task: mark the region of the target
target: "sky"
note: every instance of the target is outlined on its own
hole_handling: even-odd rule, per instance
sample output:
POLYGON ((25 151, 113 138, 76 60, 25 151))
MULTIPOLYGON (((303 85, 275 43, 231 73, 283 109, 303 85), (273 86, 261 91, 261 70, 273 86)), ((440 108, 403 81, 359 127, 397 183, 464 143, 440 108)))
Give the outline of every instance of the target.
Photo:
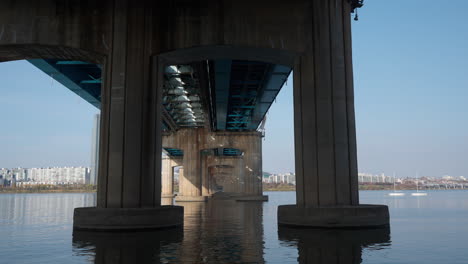
MULTIPOLYGON (((419 175, 434 176, 451 175, 455 176, 468 175, 468 15, 468 1, 462 0, 440 1, 430 0, 392 1, 366 0, 364 7, 359 10, 359 21, 352 21, 354 77, 358 156, 358 166, 360 172, 395 174, 402 177, 419 175)), ((263 156, 265 171, 278 172, 294 171, 294 165, 292 89, 290 80, 280 93, 268 116, 263 156)))
MULTIPOLYGON (((401 177, 422 176, 468 176, 468 15, 468 0, 453 0, 444 2, 433 0, 389 1, 377 0, 366 0, 365 5, 359 12, 359 21, 353 21, 353 55, 359 172, 394 174, 401 177)), ((0 63, 0 167, 90 166, 92 119, 97 109, 25 61, 0 63)), ((269 112, 266 127, 266 136, 263 142, 263 170, 273 173, 294 172, 293 102, 292 97, 292 81, 291 77, 281 91, 269 112)))

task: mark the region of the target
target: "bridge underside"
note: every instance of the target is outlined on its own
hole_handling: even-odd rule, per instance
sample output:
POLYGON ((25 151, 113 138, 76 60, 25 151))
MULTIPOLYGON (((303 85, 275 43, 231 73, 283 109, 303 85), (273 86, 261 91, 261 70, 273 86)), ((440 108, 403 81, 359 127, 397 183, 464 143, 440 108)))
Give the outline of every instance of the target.
MULTIPOLYGON (((350 13, 363 2, 358 0, 271 0, 266 7, 264 1, 255 0, 245 1, 195 1, 173 0, 169 1, 123 0, 90 1, 17 0, 2 2, 0 8, 0 61, 19 59, 42 59, 31 62, 101 110, 101 133, 97 207, 76 209, 74 223, 76 228, 103 229, 135 229, 165 227, 182 225, 183 208, 161 206, 161 154, 163 148, 181 150, 184 178, 188 183, 181 196, 203 196, 204 187, 208 193, 219 188, 203 184, 202 172, 209 162, 202 167, 202 158, 201 149, 242 149, 244 165, 254 171, 262 171, 251 164, 245 164, 261 157, 258 145, 249 149, 257 140, 247 146, 236 146, 237 141, 247 142, 250 135, 242 140, 233 140, 244 133, 256 133, 269 107, 292 69, 294 73, 294 123, 297 190, 295 205, 278 207, 278 223, 284 225, 326 227, 330 228, 382 226, 388 224, 388 209, 384 206, 359 205, 358 188, 351 41, 350 13), (163 144, 163 137, 166 133, 184 144, 163 144), (220 145, 217 138, 226 133, 229 144, 220 145), (213 146, 207 145, 213 135, 213 146)), ((215 166, 211 175, 216 179, 229 172, 215 166)), ((252 180, 248 192, 259 191, 252 180)), ((246 175, 243 180, 255 179, 246 175)))
MULTIPOLYGON (((207 60, 181 65, 165 65, 162 104, 162 127, 164 131, 174 132, 182 128, 191 128, 208 127, 213 131, 255 131, 259 126, 291 72, 291 67, 264 62, 241 60, 207 60)), ((30 59, 29 62, 48 75, 97 108, 101 106, 102 65, 80 61, 72 61, 52 59, 30 59)))

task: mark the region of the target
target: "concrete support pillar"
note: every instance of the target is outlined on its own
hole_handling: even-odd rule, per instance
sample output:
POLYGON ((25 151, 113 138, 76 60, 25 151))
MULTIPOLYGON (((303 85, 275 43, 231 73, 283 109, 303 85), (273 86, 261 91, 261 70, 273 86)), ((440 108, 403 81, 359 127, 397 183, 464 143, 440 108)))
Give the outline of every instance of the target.
POLYGON ((201 158, 200 139, 199 137, 200 129, 186 129, 183 131, 185 138, 182 147, 184 154, 182 164, 183 164, 184 172, 183 176, 179 176, 179 194, 176 198, 176 201, 205 201, 207 198, 202 196, 201 158))
POLYGON ((296 186, 297 206, 279 206, 278 219, 280 224, 326 227, 352 227, 382 225, 388 224, 388 208, 384 206, 359 206, 358 193, 356 141, 351 50, 350 4, 346 1, 325 0, 311 2, 310 30, 306 34, 311 38, 305 52, 296 60, 294 68, 294 114, 295 130, 296 186))
POLYGON ((151 59, 151 35, 146 32, 151 26, 145 18, 150 17, 144 3, 138 3, 134 1, 120 0, 115 2, 112 34, 111 55, 106 61, 102 101, 101 138, 99 152, 100 158, 97 203, 97 208, 79 208, 75 210, 74 227, 84 229, 134 229, 182 225, 183 207, 161 207, 161 115, 160 111, 161 98, 158 80, 159 75, 157 61, 151 59))
POLYGON ((267 196, 263 196, 262 181, 263 174, 262 167, 262 138, 260 133, 254 133, 256 134, 246 135, 242 137, 244 155, 243 157, 245 169, 243 192, 244 192, 246 196, 251 197, 251 199, 259 200, 267 200, 267 196))
POLYGON ((162 158, 162 173, 161 171, 162 177, 162 197, 165 198, 173 197, 174 195, 174 187, 173 183, 174 171, 173 160, 169 157, 166 157, 162 158))
POLYGON ((182 167, 180 168, 179 169, 179 194, 180 192, 180 179, 183 178, 184 178, 184 168, 182 167))
POLYGON ((202 192, 202 196, 209 196, 212 194, 211 191, 211 169, 210 164, 212 164, 213 160, 213 156, 211 155, 203 155, 201 156, 202 166, 202 192))

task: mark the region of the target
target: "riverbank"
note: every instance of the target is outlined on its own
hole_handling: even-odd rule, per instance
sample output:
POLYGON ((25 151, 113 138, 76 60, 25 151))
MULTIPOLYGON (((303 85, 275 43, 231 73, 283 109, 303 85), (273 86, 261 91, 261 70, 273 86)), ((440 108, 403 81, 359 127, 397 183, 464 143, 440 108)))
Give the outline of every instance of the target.
MULTIPOLYGON (((3 193, 91 193, 96 192, 96 186, 90 185, 69 185, 65 186, 43 185, 35 185, 37 186, 21 187, 6 187, 0 188, 0 194, 3 193)), ((284 184, 263 183, 263 191, 296 191, 296 185, 284 184)), ((363 184, 359 186, 359 190, 384 190, 393 191, 393 185, 383 184, 363 184)), ((400 185, 395 189, 400 190, 416 190, 416 185, 400 185)), ((175 192, 178 193, 178 186, 175 186, 175 192)), ((422 188, 418 188, 421 190, 426 190, 428 189, 422 188)))
MULTIPOLYGON (((287 184, 264 183, 263 186, 263 191, 295 191, 295 185, 287 184)), ((359 190, 384 190, 393 191, 394 187, 393 188, 393 184, 359 184, 359 190)), ((401 184, 396 187, 396 190, 416 190, 417 188, 415 184, 401 184)), ((427 190, 429 189, 422 187, 424 186, 419 186, 419 190, 427 190)), ((449 190, 455 190, 453 189, 449 188, 451 189, 449 190)))
POLYGON ((96 192, 96 185, 58 185, 60 186, 54 185, 33 185, 35 186, 15 187, 6 187, 0 188, 0 193, 89 193, 96 192))

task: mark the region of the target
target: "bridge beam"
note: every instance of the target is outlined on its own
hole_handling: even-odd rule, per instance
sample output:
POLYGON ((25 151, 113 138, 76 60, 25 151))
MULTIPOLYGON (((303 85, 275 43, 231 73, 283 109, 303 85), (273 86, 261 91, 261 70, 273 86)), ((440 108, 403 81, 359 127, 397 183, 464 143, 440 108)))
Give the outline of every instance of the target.
POLYGON ((343 1, 312 1, 311 25, 308 33, 311 37, 305 52, 297 58, 294 68, 294 106, 296 169, 297 184, 296 191, 297 200, 296 205, 286 205, 278 207, 278 224, 283 225, 304 226, 334 228, 380 226, 389 224, 388 207, 383 205, 360 205, 358 197, 357 159, 351 50, 350 3, 343 1))

